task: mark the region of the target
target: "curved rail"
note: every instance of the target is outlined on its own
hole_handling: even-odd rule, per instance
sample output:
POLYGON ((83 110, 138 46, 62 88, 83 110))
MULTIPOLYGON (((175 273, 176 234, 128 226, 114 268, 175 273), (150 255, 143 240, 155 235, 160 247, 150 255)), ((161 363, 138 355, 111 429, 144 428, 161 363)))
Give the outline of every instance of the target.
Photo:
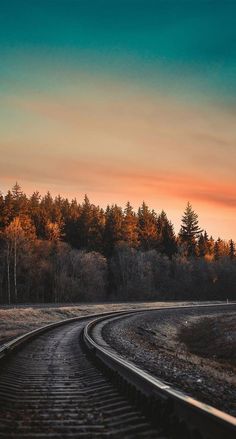
POLYGON ((94 314, 90 314, 82 316, 75 317, 48 324, 36 329, 26 333, 0 346, 0 360, 4 358, 17 349, 27 342, 31 340, 39 335, 44 333, 50 330, 58 327, 64 325, 78 321, 80 321, 91 318, 98 317, 102 317, 107 316, 113 314, 119 315, 123 313, 127 313, 127 311, 114 311, 112 312, 107 312, 94 314))
POLYGON ((60 322, 60 325, 50 325, 20 338, 20 340, 11 342, 12 351, 8 349, 0 362, 0 437, 6 439, 27 439, 31 438, 76 439, 83 437, 100 439, 108 437, 132 439, 136 437, 142 437, 155 439, 160 437, 158 428, 154 428, 146 416, 119 391, 88 356, 84 348, 81 335, 85 324, 91 317, 86 316, 78 319, 60 322))
MULTIPOLYGON (((98 315, 101 320, 109 318, 119 318, 127 314, 146 311, 146 308, 132 311, 116 311, 77 317, 50 324, 23 335, 4 345, 0 349, 0 436, 4 438, 25 439, 31 437, 52 438, 105 437, 118 437, 127 438, 142 437, 151 438, 164 437, 178 438, 185 439, 190 437, 185 417, 181 415, 184 422, 179 422, 180 416, 176 414, 176 410, 172 411, 173 401, 159 390, 151 391, 147 378, 141 384, 134 383, 133 371, 127 371, 127 367, 119 366, 108 363, 114 360, 110 356, 106 369, 111 376, 115 377, 119 385, 118 390, 103 372, 104 368, 104 360, 102 370, 96 366, 96 358, 99 360, 97 347, 91 345, 92 353, 90 361, 82 339, 82 332, 88 320, 94 320, 98 315), (151 411, 156 422, 154 427, 149 419, 151 411), (166 425, 164 429, 160 426, 166 418, 166 425), (176 432, 171 431, 173 425, 176 432)), ((209 304, 202 304, 198 307, 209 306, 209 304)), ((168 306, 169 310, 174 306, 168 306)), ((96 333, 97 323, 94 329, 96 333)))
POLYGON ((162 424, 173 437, 190 438, 222 439, 224 437, 228 439, 235 439, 236 435, 236 418, 197 400, 180 391, 178 391, 128 361, 115 352, 102 338, 101 332, 101 328, 107 321, 124 317, 122 316, 109 317, 105 316, 95 319, 86 325, 83 332, 84 341, 87 347, 97 359, 105 368, 107 372, 132 399, 142 407, 146 414, 151 416, 153 420, 162 424))
POLYGON ((28 341, 50 330, 63 325, 74 322, 86 319, 88 318, 105 317, 113 315, 121 315, 129 313, 129 314, 134 313, 146 311, 166 309, 190 308, 195 307, 193 308, 210 307, 218 307, 234 305, 236 304, 236 302, 219 303, 219 302, 209 304, 208 302, 198 304, 182 305, 172 306, 156 307, 151 309, 143 308, 132 310, 109 311, 107 312, 92 314, 65 319, 60 321, 45 325, 41 327, 26 333, 2 345, 0 345, 0 360, 5 357, 10 353, 14 351, 24 344, 28 341))

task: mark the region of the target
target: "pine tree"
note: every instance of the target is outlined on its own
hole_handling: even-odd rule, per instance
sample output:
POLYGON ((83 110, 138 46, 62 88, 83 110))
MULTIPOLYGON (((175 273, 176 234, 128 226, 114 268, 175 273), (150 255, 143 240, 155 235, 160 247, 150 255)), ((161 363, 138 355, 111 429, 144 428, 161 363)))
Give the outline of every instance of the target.
POLYGON ((28 214, 28 201, 27 196, 23 193, 22 189, 18 183, 16 182, 12 189, 12 194, 14 205, 14 217, 15 217, 22 214, 28 214))
POLYGON ((104 236, 104 250, 106 255, 109 256, 111 255, 114 249, 115 245, 121 241, 122 241, 122 232, 123 214, 122 209, 116 205, 112 205, 114 206, 108 206, 105 213, 106 223, 105 221, 104 236))
POLYGON ((13 220, 14 216, 14 200, 11 191, 8 191, 5 197, 4 202, 2 219, 3 223, 4 226, 9 225, 12 220, 13 220))
POLYGON ((12 194, 14 199, 18 199, 22 197, 23 195, 22 189, 18 183, 19 182, 16 182, 12 189, 12 194))
POLYGON ((229 256, 232 261, 235 257, 235 244, 233 240, 231 239, 229 242, 229 256))
POLYGON ((93 207, 92 212, 92 216, 90 224, 89 232, 88 237, 88 249, 91 251, 103 252, 103 238, 105 223, 105 218, 104 211, 98 207, 94 206, 93 207))
POLYGON ((61 213, 63 220, 64 223, 66 223, 66 220, 67 222, 70 216, 70 203, 68 199, 66 198, 67 199, 62 199, 61 206, 61 213))
POLYGON ((46 195, 42 198, 40 205, 40 214, 41 218, 42 230, 40 230, 42 240, 43 239, 47 239, 47 226, 48 222, 53 222, 53 199, 49 191, 48 191, 46 195))
POLYGON ((201 233, 198 240, 197 252, 198 256, 203 257, 204 257, 208 254, 210 254, 210 245, 208 236, 206 230, 203 235, 202 233, 201 233))
POLYGON ((69 205, 69 209, 67 218, 65 218, 65 224, 64 228, 65 236, 65 241, 69 243, 72 247, 77 248, 79 248, 79 219, 81 214, 82 208, 80 204, 78 204, 76 199, 73 199, 69 205))
POLYGON ((138 219, 139 237, 140 245, 143 250, 148 250, 153 249, 156 247, 157 243, 157 220, 156 215, 154 211, 150 211, 148 207, 145 202, 143 202, 141 208, 139 208, 138 213, 138 219))
POLYGON ((135 214, 131 205, 128 201, 124 210, 124 214, 122 224, 122 240, 126 242, 130 247, 137 247, 138 245, 138 220, 136 214, 135 214))
POLYGON ((214 252, 214 258, 217 259, 221 258, 222 257, 227 257, 229 254, 229 244, 220 238, 219 237, 215 243, 214 252))
POLYGON ((191 204, 188 201, 186 208, 186 209, 182 218, 182 222, 181 229, 179 235, 181 243, 182 243, 186 246, 188 255, 196 255, 196 246, 197 240, 199 236, 202 232, 204 230, 201 230, 198 224, 198 216, 192 208, 191 204))
POLYGON ((36 229, 36 233, 38 238, 42 238, 44 230, 44 225, 42 220, 41 209, 40 203, 41 197, 38 191, 35 191, 31 196, 29 200, 29 214, 33 222, 36 229))
POLYGON ((208 242, 208 254, 212 256, 214 255, 214 249, 215 241, 211 235, 208 242))
POLYGON ((214 248, 214 260, 218 260, 220 256, 220 239, 219 237, 217 241, 215 241, 214 248))
POLYGON ((53 204, 52 217, 53 222, 55 222, 59 224, 61 229, 63 229, 64 224, 63 213, 63 205, 64 201, 62 197, 59 194, 54 200, 53 204))
POLYGON ((157 250, 161 253, 165 254, 169 257, 172 257, 177 251, 177 245, 173 225, 168 219, 166 214, 163 210, 159 216, 158 215, 157 222, 157 227, 158 237, 157 250))
POLYGON ((93 212, 94 206, 91 204, 87 195, 85 195, 83 203, 81 207, 81 212, 80 216, 78 220, 78 227, 79 243, 79 247, 82 248, 88 248, 89 244, 89 238, 90 230, 93 218, 93 212))
POLYGON ((0 193, 0 231, 4 226, 4 207, 5 203, 4 202, 4 198, 1 192, 0 193))

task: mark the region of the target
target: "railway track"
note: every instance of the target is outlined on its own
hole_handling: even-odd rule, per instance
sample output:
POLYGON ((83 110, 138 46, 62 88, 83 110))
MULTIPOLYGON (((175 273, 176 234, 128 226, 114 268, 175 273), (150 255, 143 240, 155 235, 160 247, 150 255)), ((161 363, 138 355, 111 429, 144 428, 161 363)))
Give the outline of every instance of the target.
MULTIPOLYGON (((195 438, 234 438, 236 431, 236 422, 225 414, 210 412, 192 400, 186 401, 182 395, 160 382, 122 359, 104 345, 100 330, 106 319, 114 317, 114 313, 95 319, 91 317, 72 319, 64 325, 50 325, 45 329, 37 330, 6 345, 0 352, 0 438, 101 438, 105 437, 120 438, 195 438)), ((117 318, 125 313, 115 313, 117 318)))

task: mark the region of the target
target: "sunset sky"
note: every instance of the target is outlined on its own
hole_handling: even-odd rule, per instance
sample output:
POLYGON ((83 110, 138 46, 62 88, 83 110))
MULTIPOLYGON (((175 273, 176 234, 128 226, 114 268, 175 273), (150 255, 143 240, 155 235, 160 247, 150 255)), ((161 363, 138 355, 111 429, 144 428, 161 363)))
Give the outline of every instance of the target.
POLYGON ((92 202, 103 206, 116 202, 123 206, 128 199, 135 208, 144 200, 158 212, 164 208, 178 231, 182 214, 188 199, 199 214, 200 225, 216 238, 236 238, 236 1, 171 0, 0 0, 0 189, 4 194, 17 180, 28 194, 37 189, 43 194, 49 189, 53 195, 61 194, 70 198, 75 197, 80 201, 86 192, 92 202))

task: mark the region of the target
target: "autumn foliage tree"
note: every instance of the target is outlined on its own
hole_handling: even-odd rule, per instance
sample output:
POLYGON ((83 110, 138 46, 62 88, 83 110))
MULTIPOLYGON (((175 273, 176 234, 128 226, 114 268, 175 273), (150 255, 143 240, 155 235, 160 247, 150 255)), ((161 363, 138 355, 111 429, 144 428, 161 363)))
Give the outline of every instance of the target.
POLYGON ((18 302, 17 281, 18 262, 21 253, 29 249, 29 244, 33 242, 36 237, 35 232, 35 228, 31 221, 29 217, 25 215, 21 215, 14 218, 9 225, 5 228, 3 236, 6 242, 6 248, 7 270, 7 280, 8 302, 10 305, 11 301, 11 267, 13 272, 14 286, 14 301, 18 302))
POLYGON ((112 205, 114 206, 109 206, 107 207, 105 215, 106 215, 106 220, 104 230, 104 249, 105 253, 107 256, 111 256, 116 244, 122 241, 122 232, 123 214, 122 209, 116 205, 112 205))
POLYGON ((95 300, 115 297, 124 299, 185 298, 198 298, 201 290, 202 298, 224 298, 227 290, 227 297, 236 297, 236 266, 235 243, 231 240, 227 242, 219 238, 215 240, 199 227, 197 214, 189 202, 183 214, 180 233, 176 237, 173 225, 163 210, 157 213, 144 202, 136 212, 128 201, 124 208, 114 204, 103 208, 91 203, 87 194, 80 204, 76 199, 70 200, 59 195, 53 198, 49 191, 43 197, 36 191, 28 197, 17 182, 5 195, 0 192, 0 301, 4 303, 32 301, 95 300))
POLYGON ((122 228, 122 239, 131 247, 138 247, 139 241, 138 224, 138 220, 137 216, 133 210, 132 206, 131 206, 130 202, 127 202, 124 212, 121 228, 122 228))
POLYGON ((140 245, 143 250, 149 250, 153 248, 155 248, 157 241, 157 220, 155 212, 150 210, 148 206, 147 206, 145 202, 143 202, 141 207, 139 208, 138 213, 138 225, 139 231, 140 245))

